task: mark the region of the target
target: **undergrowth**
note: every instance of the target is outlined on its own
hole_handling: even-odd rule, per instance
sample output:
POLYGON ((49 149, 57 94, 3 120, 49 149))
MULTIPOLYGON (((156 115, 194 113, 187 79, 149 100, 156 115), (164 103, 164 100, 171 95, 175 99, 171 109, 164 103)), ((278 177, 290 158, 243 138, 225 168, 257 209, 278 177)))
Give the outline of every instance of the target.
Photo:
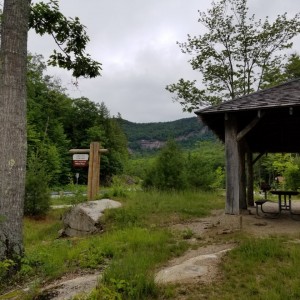
POLYGON ((154 283, 154 272, 157 267, 171 258, 183 253, 188 247, 187 241, 182 237, 174 236, 166 227, 167 223, 171 224, 176 220, 183 220, 208 214, 212 208, 219 208, 222 202, 222 197, 201 192, 175 193, 162 193, 157 191, 147 192, 131 192, 124 198, 114 199, 121 201, 123 205, 121 209, 107 210, 103 219, 105 231, 103 234, 86 237, 58 239, 58 232, 62 227, 61 219, 66 209, 51 210, 49 214, 42 218, 26 218, 24 224, 24 233, 25 255, 22 261, 22 267, 17 275, 2 283, 2 291, 15 284, 21 284, 28 281, 36 282, 35 286, 44 281, 56 279, 67 273, 75 273, 84 270, 95 270, 104 272, 102 280, 97 291, 108 291, 129 299, 143 299, 147 296, 155 297, 159 291, 154 283))

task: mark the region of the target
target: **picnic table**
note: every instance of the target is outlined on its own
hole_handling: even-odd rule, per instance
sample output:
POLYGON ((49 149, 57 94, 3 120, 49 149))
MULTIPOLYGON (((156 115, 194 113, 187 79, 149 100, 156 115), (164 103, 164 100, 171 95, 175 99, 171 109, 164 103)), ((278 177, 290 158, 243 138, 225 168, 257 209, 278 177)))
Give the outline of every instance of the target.
POLYGON ((287 210, 291 212, 292 214, 291 198, 292 196, 297 195, 300 193, 296 191, 295 191, 273 190, 272 189, 271 193, 275 195, 278 195, 278 199, 279 211, 280 212, 283 210, 287 210))
POLYGON ((300 214, 296 213, 292 211, 292 196, 298 195, 299 193, 298 191, 294 191, 276 190, 271 190, 270 193, 278 196, 278 212, 272 212, 263 210, 263 204, 270 201, 268 200, 260 200, 256 201, 257 215, 258 213, 258 206, 262 206, 261 207, 262 212, 273 215, 280 216, 282 211, 284 210, 289 211, 292 217, 296 215, 300 215, 300 214))

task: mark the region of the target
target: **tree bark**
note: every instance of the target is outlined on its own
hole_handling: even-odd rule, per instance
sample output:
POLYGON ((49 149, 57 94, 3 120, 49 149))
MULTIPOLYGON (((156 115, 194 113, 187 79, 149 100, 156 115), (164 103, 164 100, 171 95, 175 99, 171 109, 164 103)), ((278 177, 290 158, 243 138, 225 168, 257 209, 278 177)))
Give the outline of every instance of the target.
POLYGON ((29 10, 29 0, 4 0, 3 17, 1 23, 0 75, 0 139, 1 143, 0 152, 0 260, 11 258, 15 260, 19 258, 23 255, 23 241, 22 236, 23 210, 25 187, 26 157, 27 144, 26 131, 26 76, 27 54, 27 42, 29 10))

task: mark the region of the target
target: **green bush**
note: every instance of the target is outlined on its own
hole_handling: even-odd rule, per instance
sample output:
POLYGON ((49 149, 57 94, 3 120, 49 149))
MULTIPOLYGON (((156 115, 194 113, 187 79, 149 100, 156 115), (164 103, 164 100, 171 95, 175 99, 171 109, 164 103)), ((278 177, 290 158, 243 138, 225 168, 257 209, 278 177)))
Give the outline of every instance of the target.
POLYGON ((286 188, 294 190, 296 190, 300 188, 300 162, 299 158, 295 158, 293 162, 293 163, 288 164, 286 169, 284 173, 284 177, 286 182, 286 188))
POLYGON ((152 167, 149 171, 143 184, 144 187, 152 187, 156 188, 160 190, 180 190, 185 189, 187 185, 185 169, 185 162, 182 150, 179 147, 174 140, 169 140, 160 152, 157 158, 152 167))
POLYGON ((151 187, 161 190, 183 190, 187 188, 208 190, 215 188, 224 188, 225 184, 224 164, 224 148, 220 143, 212 142, 202 142, 198 144, 196 149, 188 153, 183 153, 175 141, 170 140, 160 152, 148 169, 148 171, 143 183, 143 187, 147 188, 151 187))
POLYGON ((195 188, 200 188, 206 190, 213 188, 223 188, 225 184, 224 165, 224 150, 222 145, 218 143, 208 142, 202 142, 198 144, 197 149, 189 153, 186 162, 187 176, 190 187, 195 188))
POLYGON ((26 176, 25 196, 24 211, 24 215, 34 216, 38 216, 45 215, 48 211, 50 207, 50 194, 48 188, 48 177, 41 161, 36 157, 29 160, 29 165, 26 176))
POLYGON ((0 277, 1 281, 7 279, 8 276, 10 272, 15 266, 15 262, 13 260, 9 259, 4 259, 6 260, 0 261, 0 277))

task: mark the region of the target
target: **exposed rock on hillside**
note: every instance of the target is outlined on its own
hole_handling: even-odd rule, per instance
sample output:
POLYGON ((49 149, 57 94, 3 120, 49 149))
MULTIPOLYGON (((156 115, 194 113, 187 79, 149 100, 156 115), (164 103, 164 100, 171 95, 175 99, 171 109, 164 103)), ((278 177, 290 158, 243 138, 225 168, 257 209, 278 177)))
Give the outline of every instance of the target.
POLYGON ((130 153, 155 151, 163 147, 168 139, 173 138, 184 148, 189 149, 193 148, 197 142, 201 141, 214 139, 214 135, 202 122, 199 118, 194 117, 192 118, 187 118, 169 122, 147 123, 135 123, 120 119, 119 121, 127 137, 130 153))

